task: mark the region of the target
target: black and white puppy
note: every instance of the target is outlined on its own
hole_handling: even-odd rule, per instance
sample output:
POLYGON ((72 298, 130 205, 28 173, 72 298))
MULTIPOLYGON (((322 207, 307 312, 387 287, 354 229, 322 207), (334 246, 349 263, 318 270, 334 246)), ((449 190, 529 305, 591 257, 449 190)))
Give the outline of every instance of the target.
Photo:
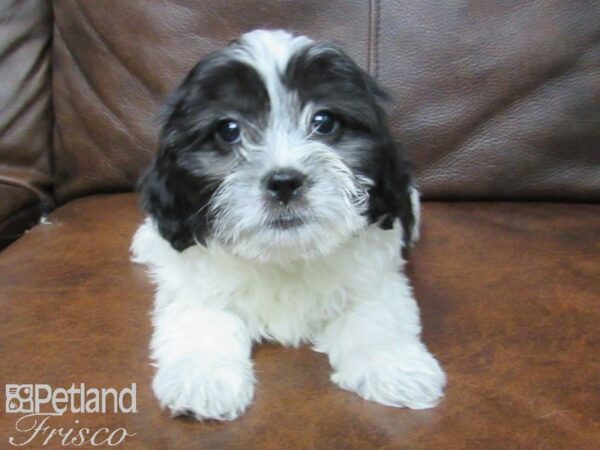
POLYGON ((281 31, 258 30, 246 34, 223 50, 197 63, 171 97, 166 106, 158 156, 140 183, 144 207, 149 216, 135 234, 132 249, 134 261, 149 265, 157 286, 151 354, 158 370, 152 387, 162 406, 177 414, 191 414, 198 419, 235 419, 251 404, 256 380, 251 359, 251 343, 267 339, 294 347, 307 342, 328 356, 333 369, 332 380, 341 387, 380 404, 399 407, 426 408, 434 406, 444 394, 445 374, 420 339, 419 311, 403 269, 402 248, 417 239, 419 218, 418 193, 411 181, 407 163, 390 132, 382 105, 386 98, 384 91, 340 49, 281 31))

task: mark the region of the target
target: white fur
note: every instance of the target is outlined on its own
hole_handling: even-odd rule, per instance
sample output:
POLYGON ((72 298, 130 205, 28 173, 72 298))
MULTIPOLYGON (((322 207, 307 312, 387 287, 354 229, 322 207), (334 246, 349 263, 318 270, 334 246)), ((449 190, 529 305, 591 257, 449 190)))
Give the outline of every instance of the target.
POLYGON ((399 255, 402 234, 399 226, 387 232, 372 225, 363 233, 350 239, 327 256, 285 265, 274 263, 258 263, 231 255, 221 248, 191 247, 181 253, 176 252, 155 230, 151 221, 147 219, 137 232, 132 245, 134 261, 148 265, 158 287, 154 315, 155 333, 151 344, 152 356, 158 367, 154 390, 162 405, 167 406, 175 413, 190 411, 198 418, 233 419, 245 410, 252 398, 254 379, 250 358, 251 342, 266 339, 296 346, 304 342, 314 343, 317 350, 328 354, 335 372, 331 379, 342 388, 356 392, 363 397, 386 405, 419 408, 432 407, 441 398, 445 377, 438 363, 428 352, 419 337, 421 328, 417 306, 406 278, 401 272, 403 261, 399 255))
POLYGON ((416 244, 420 238, 421 207, 420 206, 420 193, 416 186, 411 186, 410 190, 410 194, 412 209, 414 217, 414 223, 409 241, 409 244, 412 245, 416 244))
MULTIPOLYGON (((271 100, 271 112, 262 142, 254 142, 242 133, 243 144, 237 157, 245 162, 230 172, 208 204, 215 222, 206 246, 196 245, 178 253, 159 234, 150 218, 137 231, 132 246, 133 260, 149 267, 157 287, 151 355, 158 368, 152 387, 162 406, 167 407, 175 414, 190 413, 198 419, 232 420, 242 414, 252 401, 255 382, 250 355, 253 341, 272 340, 294 347, 307 342, 328 356, 334 371, 331 379, 341 387, 384 405, 423 408, 434 406, 442 396, 446 376, 420 339, 421 328, 418 309, 402 267, 402 229, 397 221, 393 230, 382 230, 376 225, 367 225, 365 214, 371 180, 356 175, 336 151, 323 143, 310 139, 309 121, 318 105, 301 109, 294 94, 284 90, 279 77, 291 54, 312 41, 283 32, 255 31, 244 36, 232 56, 253 65, 262 76, 271 100), (279 167, 294 168, 310 175, 313 185, 305 194, 307 207, 295 211, 305 222, 296 228, 282 230, 268 226, 269 210, 264 204, 260 181, 266 173, 279 167)), ((416 187, 411 192, 416 224, 409 240, 413 242, 418 238, 419 207, 416 187)))

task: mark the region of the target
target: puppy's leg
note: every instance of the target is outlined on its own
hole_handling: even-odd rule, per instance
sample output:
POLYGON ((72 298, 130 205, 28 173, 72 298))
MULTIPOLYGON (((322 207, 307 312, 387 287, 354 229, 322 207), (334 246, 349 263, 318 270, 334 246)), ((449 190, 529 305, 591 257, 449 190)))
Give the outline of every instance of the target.
POLYGON ((153 382, 153 389, 162 407, 168 407, 174 415, 189 414, 199 420, 206 419, 232 420, 243 413, 253 398, 255 379, 250 358, 251 348, 251 340, 246 326, 239 317, 225 311, 196 306, 192 302, 181 299, 173 301, 156 310, 154 314, 155 329, 151 345, 152 356, 158 369, 153 382))
POLYGON ((370 287, 371 293, 366 291, 359 294, 364 300, 359 299, 353 308, 329 324, 316 343, 316 350, 327 353, 334 370, 331 380, 344 389, 355 392, 366 399, 390 406, 422 409, 435 406, 442 397, 446 379, 445 375, 437 361, 428 351, 420 339, 421 328, 418 309, 405 276, 399 273, 391 272, 370 287))

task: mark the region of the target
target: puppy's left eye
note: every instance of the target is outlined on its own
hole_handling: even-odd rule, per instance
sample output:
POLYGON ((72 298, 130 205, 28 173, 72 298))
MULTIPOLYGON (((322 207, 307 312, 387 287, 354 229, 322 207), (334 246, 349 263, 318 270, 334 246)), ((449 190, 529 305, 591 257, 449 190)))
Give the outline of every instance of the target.
POLYGON ((319 135, 329 135, 336 131, 338 124, 338 122, 334 115, 330 111, 322 110, 314 114, 311 125, 314 132, 319 135))
POLYGON ((216 134, 220 140, 228 144, 234 144, 239 142, 241 138, 240 131, 240 127, 237 121, 229 119, 226 119, 219 122, 216 129, 216 134))

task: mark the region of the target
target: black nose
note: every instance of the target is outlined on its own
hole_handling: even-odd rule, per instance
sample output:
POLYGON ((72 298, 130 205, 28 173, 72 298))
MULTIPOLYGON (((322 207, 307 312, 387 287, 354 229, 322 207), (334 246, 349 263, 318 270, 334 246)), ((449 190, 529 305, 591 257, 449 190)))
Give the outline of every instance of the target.
POLYGON ((285 204, 288 204, 293 198, 298 196, 299 192, 305 181, 306 175, 294 169, 279 169, 271 172, 266 176, 265 181, 266 190, 272 197, 285 204))

